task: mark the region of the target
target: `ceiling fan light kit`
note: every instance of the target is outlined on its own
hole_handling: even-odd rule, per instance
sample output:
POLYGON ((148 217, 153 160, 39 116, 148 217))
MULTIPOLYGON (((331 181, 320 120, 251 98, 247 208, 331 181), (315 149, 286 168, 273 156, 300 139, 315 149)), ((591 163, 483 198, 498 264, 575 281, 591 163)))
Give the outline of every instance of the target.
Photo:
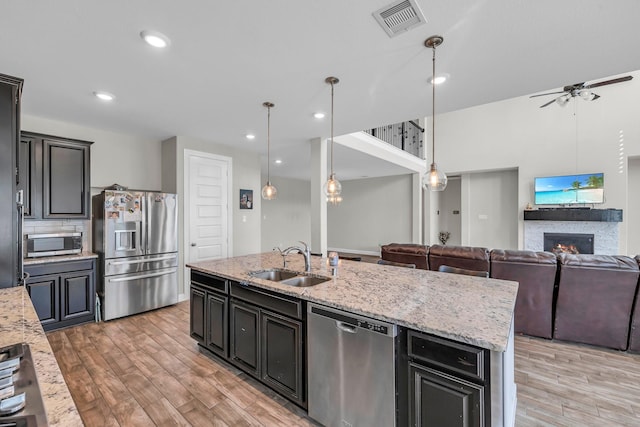
POLYGON ((570 99, 578 96, 587 101, 594 101, 601 97, 590 89, 607 85, 619 83, 631 80, 634 76, 625 76, 619 78, 588 84, 584 82, 564 86, 563 91, 552 92, 534 95, 529 98, 559 94, 562 94, 554 99, 540 106, 540 108, 543 108, 554 103, 554 102, 561 106, 565 106, 569 101, 570 99))
POLYGON ((432 162, 430 165, 430 171, 423 178, 423 185, 431 191, 442 191, 446 188, 448 179, 446 175, 443 171, 437 169, 437 165, 435 162, 435 80, 436 75, 435 70, 435 53, 436 47, 443 43, 443 36, 436 35, 428 38, 424 43, 425 46, 433 50, 432 69, 432 121, 431 125, 432 133, 432 162))

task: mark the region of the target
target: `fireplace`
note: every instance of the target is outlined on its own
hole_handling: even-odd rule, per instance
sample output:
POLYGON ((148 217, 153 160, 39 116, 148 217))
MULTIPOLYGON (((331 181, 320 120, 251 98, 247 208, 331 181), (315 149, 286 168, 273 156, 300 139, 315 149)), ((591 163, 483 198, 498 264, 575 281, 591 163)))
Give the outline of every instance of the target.
POLYGON ((594 254, 594 234, 566 233, 544 233, 544 251, 559 253, 582 254, 594 254))

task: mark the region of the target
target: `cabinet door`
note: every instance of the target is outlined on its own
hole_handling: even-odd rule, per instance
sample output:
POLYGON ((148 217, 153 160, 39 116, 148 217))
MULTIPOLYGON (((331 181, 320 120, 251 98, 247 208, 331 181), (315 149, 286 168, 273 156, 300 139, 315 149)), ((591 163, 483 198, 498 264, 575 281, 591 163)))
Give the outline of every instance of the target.
POLYGON ((30 296, 36 312, 42 325, 47 329, 47 325, 55 324, 60 320, 59 299, 59 275, 46 275, 28 279, 26 284, 27 290, 30 296))
POLYGON ((261 369, 261 377, 264 382, 287 396, 298 403, 304 402, 303 389, 303 359, 302 322, 288 319, 274 313, 263 311, 261 315, 261 369))
POLYGON ((477 427, 484 426, 484 387, 449 375, 432 369, 411 363, 409 367, 410 383, 410 426, 420 426, 477 427))
POLYGON ((255 376, 259 376, 259 342, 258 337, 259 309, 253 306, 247 305, 232 301, 230 304, 230 357, 231 361, 243 368, 245 371, 255 376))
POLYGON ((18 190, 23 190, 24 217, 31 218, 35 217, 38 210, 36 196, 37 193, 36 186, 37 181, 36 176, 36 142, 35 138, 22 136, 20 141, 19 156, 19 175, 18 190))
POLYGON ((89 218, 89 144, 43 139, 42 143, 43 153, 43 218, 89 218))
POLYGON ((60 276, 61 300, 61 320, 76 319, 80 317, 93 317, 95 309, 95 287, 93 271, 78 271, 80 272, 65 273, 60 276))
POLYGON ((227 356, 227 342, 228 338, 227 329, 227 302, 228 298, 211 293, 207 293, 206 332, 206 347, 212 351, 225 357, 227 356))
POLYGON ((192 286, 190 292, 190 336, 195 339, 200 343, 204 345, 205 343, 205 320, 206 316, 205 311, 205 306, 206 294, 204 290, 192 286))

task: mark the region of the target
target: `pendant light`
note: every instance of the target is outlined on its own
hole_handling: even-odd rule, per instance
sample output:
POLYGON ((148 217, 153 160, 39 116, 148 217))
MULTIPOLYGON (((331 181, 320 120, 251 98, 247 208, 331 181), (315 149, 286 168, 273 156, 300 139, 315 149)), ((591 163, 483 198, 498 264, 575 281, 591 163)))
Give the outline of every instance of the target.
POLYGON ((425 46, 433 49, 432 72, 432 121, 431 125, 432 133, 432 162, 430 166, 430 170, 423 178, 423 185, 431 191, 442 191, 446 188, 447 182, 447 176, 443 171, 439 171, 435 162, 435 85, 436 87, 435 80, 436 76, 435 71, 435 55, 436 47, 443 43, 443 37, 435 35, 430 37, 424 42, 425 46))
POLYGON ((342 201, 341 192, 341 183, 336 179, 333 167, 334 130, 334 85, 338 83, 339 79, 335 77, 326 77, 325 82, 331 85, 331 139, 330 164, 331 172, 329 178, 323 186, 323 190, 329 203, 336 205, 342 201))
POLYGON ((268 112, 268 119, 267 134, 268 148, 267 152, 268 162, 267 166, 268 168, 267 183, 262 189, 262 198, 266 200, 271 200, 275 199, 277 195, 277 191, 276 187, 271 184, 270 179, 270 109, 275 105, 270 102, 264 102, 263 106, 267 108, 268 112))

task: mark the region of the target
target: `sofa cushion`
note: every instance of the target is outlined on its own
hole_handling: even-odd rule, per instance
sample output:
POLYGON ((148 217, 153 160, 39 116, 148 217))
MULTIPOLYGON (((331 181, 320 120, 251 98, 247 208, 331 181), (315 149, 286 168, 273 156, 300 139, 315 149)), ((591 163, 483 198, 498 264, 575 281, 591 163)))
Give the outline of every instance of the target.
POLYGON ((393 243, 381 246, 381 257, 383 260, 407 264, 413 264, 420 269, 428 269, 428 258, 429 246, 418 244, 410 244, 393 243))
POLYGON ((429 268, 433 271, 438 271, 439 267, 443 265, 471 270, 490 272, 489 264, 490 260, 489 255, 489 249, 481 247, 453 246, 434 245, 429 248, 429 268))
POLYGON ((633 258, 622 256, 558 254, 559 270, 558 294, 555 315, 554 338, 624 350, 627 348, 628 343, 631 312, 640 274, 638 264, 633 258))
POLYGON ((550 252, 540 252, 521 250, 505 250, 495 249, 490 252, 491 266, 491 277, 499 279, 517 281, 519 285, 514 314, 514 332, 551 339, 553 335, 553 307, 555 283, 557 270, 557 258, 555 254, 550 252))

